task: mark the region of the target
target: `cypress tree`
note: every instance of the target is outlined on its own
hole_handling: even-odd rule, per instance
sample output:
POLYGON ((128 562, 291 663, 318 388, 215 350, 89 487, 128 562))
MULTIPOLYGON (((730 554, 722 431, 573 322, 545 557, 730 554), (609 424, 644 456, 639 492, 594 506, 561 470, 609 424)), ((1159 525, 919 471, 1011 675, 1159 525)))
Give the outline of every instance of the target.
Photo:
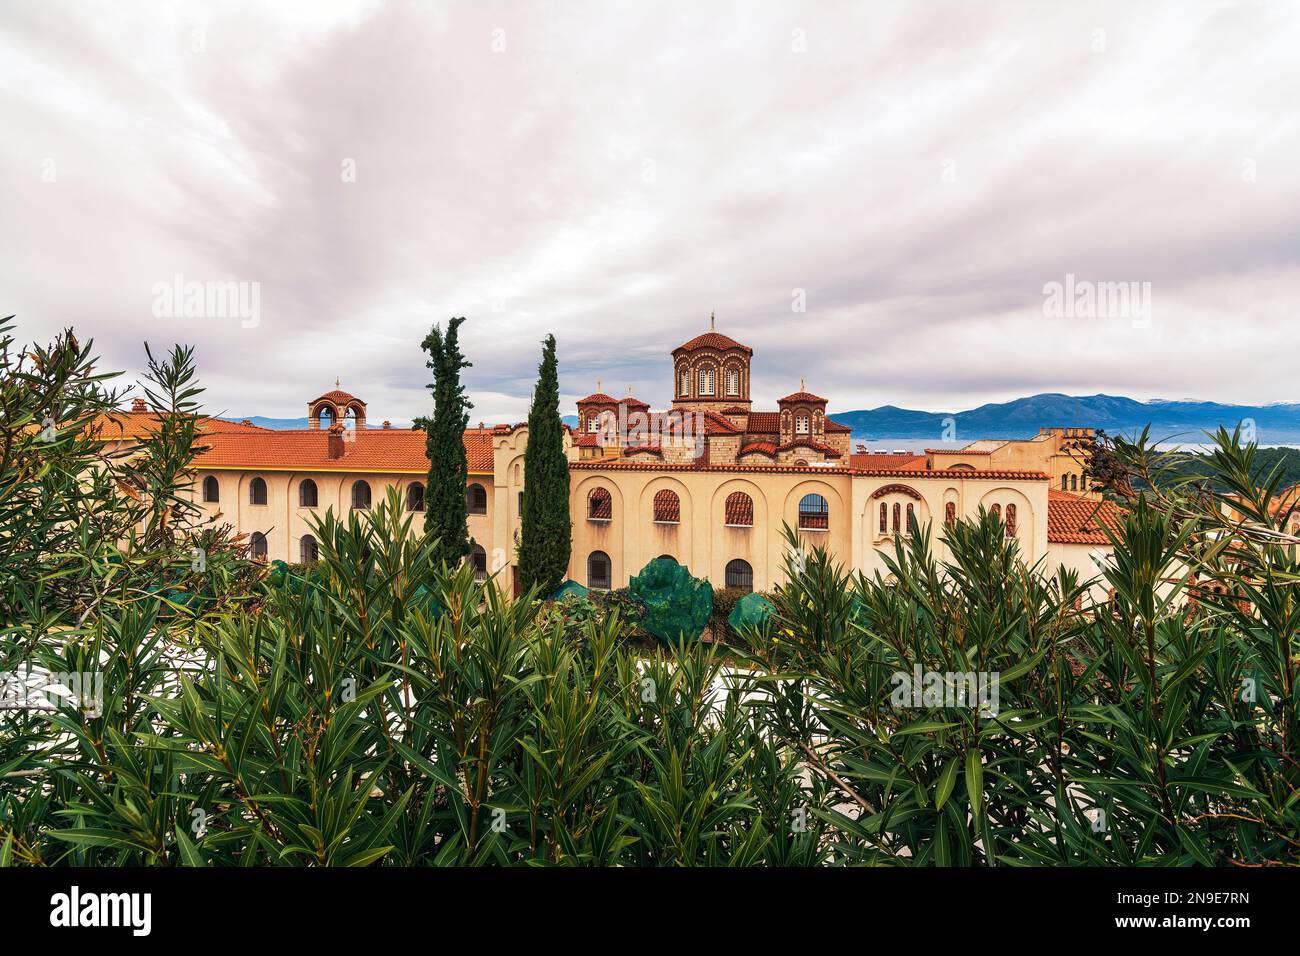
POLYGON ((460 369, 471 367, 458 348, 458 329, 466 318, 451 318, 445 335, 436 323, 421 344, 428 355, 427 365, 433 372, 433 382, 427 386, 433 392, 434 412, 432 418, 418 418, 414 426, 426 432, 426 451, 429 463, 425 495, 425 528, 438 537, 438 557, 454 567, 470 552, 466 501, 467 460, 463 437, 472 405, 465 396, 460 380, 460 369))
POLYGON ((553 593, 566 578, 571 550, 571 528, 569 512, 569 475, 563 444, 564 427, 559 416, 558 376, 555 337, 549 334, 544 343, 544 351, 528 420, 528 440, 525 455, 525 485, 522 514, 522 532, 518 558, 521 585, 526 589, 535 585, 543 598, 553 593))

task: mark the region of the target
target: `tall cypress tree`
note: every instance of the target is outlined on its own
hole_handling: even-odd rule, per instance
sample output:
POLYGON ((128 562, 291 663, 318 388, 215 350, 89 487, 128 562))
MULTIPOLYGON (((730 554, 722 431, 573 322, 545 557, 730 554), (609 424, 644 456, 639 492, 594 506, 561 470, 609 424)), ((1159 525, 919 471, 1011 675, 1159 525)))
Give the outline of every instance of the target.
POLYGON ((548 596, 565 580, 571 552, 571 528, 569 512, 569 473, 563 446, 564 427, 559 416, 558 374, 555 337, 547 335, 528 422, 528 440, 525 455, 525 485, 522 514, 522 533, 518 559, 521 585, 526 589, 535 584, 542 596, 548 596))
POLYGON ((426 451, 429 462, 425 496, 425 528, 438 537, 438 558, 454 566, 468 554, 471 547, 468 530, 466 493, 467 461, 463 437, 472 405, 465 396, 460 380, 460 370, 472 366, 459 351, 457 330, 466 318, 450 318, 446 335, 436 323, 421 344, 428 355, 427 365, 433 372, 433 382, 427 386, 434 394, 434 413, 432 418, 418 418, 414 426, 426 432, 426 451))

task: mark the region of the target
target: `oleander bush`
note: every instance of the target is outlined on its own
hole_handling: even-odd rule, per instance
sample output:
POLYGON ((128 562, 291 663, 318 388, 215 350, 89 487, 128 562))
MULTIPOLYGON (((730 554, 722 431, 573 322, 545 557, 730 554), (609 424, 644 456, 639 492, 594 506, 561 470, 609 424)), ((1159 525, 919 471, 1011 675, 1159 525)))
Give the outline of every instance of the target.
POLYGON ((1109 492, 1126 506, 1122 531, 1098 589, 1060 569, 1028 565, 994 514, 943 529, 948 557, 941 565, 918 536, 896 540, 885 576, 852 574, 790 531, 786 574, 765 627, 744 629, 723 659, 701 642, 646 644, 620 602, 545 602, 475 582, 472 567, 438 564, 436 543, 392 495, 369 512, 318 520, 319 564, 284 587, 224 527, 203 523, 185 499, 186 465, 200 442, 192 357, 183 349, 150 366, 150 403, 162 412, 159 430, 130 456, 107 451, 86 429, 118 400, 70 333, 52 348, 14 357, 8 337, 0 350, 0 674, 98 673, 103 681, 96 701, 55 698, 46 710, 11 700, 0 713, 0 862, 9 865, 1300 865, 1297 548, 1273 478, 1252 477, 1255 450, 1222 433, 1214 460, 1221 491, 1169 475, 1146 439, 1112 442, 1109 492))

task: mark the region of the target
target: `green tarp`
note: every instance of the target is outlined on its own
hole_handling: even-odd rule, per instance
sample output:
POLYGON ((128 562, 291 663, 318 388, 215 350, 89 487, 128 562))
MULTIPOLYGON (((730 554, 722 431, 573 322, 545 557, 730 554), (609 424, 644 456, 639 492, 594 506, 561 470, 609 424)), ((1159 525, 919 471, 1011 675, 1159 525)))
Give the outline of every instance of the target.
POLYGON ((657 558, 647 564, 640 574, 631 579, 629 593, 643 604, 646 610, 640 626, 663 641, 697 640, 708 622, 713 609, 713 591, 709 582, 693 578, 685 567, 670 559, 657 558))
POLYGON ((575 581, 568 579, 551 595, 551 600, 561 600, 571 595, 580 598, 586 597, 589 593, 589 589, 575 581))
POLYGON ((746 629, 761 630, 765 628, 771 615, 775 609, 772 603, 760 593, 749 593, 740 598, 736 603, 728 619, 729 626, 738 633, 746 629))

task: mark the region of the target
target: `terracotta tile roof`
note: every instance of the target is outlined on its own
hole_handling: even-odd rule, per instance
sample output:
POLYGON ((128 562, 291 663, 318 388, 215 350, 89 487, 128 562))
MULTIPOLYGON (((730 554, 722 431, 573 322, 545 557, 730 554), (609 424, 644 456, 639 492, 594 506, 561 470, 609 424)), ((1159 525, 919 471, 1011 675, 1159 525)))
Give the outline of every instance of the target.
POLYGON ((799 390, 778 400, 780 404, 797 402, 816 403, 825 404, 828 400, 807 391, 799 390))
POLYGON ((609 461, 585 461, 568 463, 570 470, 599 470, 606 469, 622 471, 698 471, 756 473, 780 473, 797 474, 806 476, 810 474, 849 475, 848 469, 839 466, 833 467, 811 468, 807 466, 782 465, 682 463, 658 462, 633 462, 620 459, 609 461))
POLYGON ((759 434, 778 433, 780 429, 780 412, 750 412, 746 428, 748 432, 759 434))
POLYGON ((927 448, 924 453, 932 455, 992 455, 992 450, 958 449, 931 449, 927 448))
POLYGON ((597 392, 578 400, 576 404, 580 405, 587 404, 618 404, 619 400, 603 392, 597 392))
POLYGON ((675 492, 666 489, 657 492, 653 500, 653 521, 662 522, 678 523, 680 519, 680 498, 675 492))
MULTIPOLYGON (((345 441, 343 458, 329 458, 328 432, 324 430, 279 430, 260 429, 253 433, 220 433, 205 435, 204 442, 208 447, 195 458, 194 468, 217 470, 269 470, 422 473, 427 471, 426 437, 423 431, 407 429, 368 429, 355 432, 355 438, 345 441)), ((477 474, 489 474, 493 472, 492 429, 466 429, 464 434, 468 471, 477 474)))
POLYGON ((725 525, 752 527, 754 523, 754 515, 753 502, 750 496, 743 492, 732 492, 725 501, 724 510, 724 521, 725 525))
POLYGON ((727 336, 715 331, 710 331, 697 336, 674 350, 673 354, 683 351, 691 351, 703 348, 711 348, 721 351, 740 350, 752 356, 752 349, 739 343, 727 336))
POLYGON ((578 447, 599 447, 599 439, 597 434, 591 433, 581 434, 576 440, 572 443, 578 447))
POLYGON ((851 432, 852 430, 851 426, 846 425, 839 423, 827 418, 825 422, 825 430, 828 432, 851 432))
POLYGON ((904 468, 913 469, 918 467, 924 469, 926 461, 925 457, 920 455, 904 454, 859 453, 850 455, 850 466, 855 469, 871 469, 876 468, 895 469, 904 468))
POLYGON ((1107 545, 1111 543, 1103 529, 1103 525, 1118 533, 1121 526, 1122 510, 1112 502, 1094 500, 1049 488, 1048 495, 1048 541, 1053 543, 1090 544, 1107 545))
POLYGON ((833 447, 805 438, 799 438, 779 446, 777 451, 788 451, 797 448, 808 448, 824 455, 829 458, 841 458, 841 452, 833 447))
POLYGON ((339 389, 334 389, 323 394, 314 399, 308 404, 313 404, 322 400, 329 400, 336 403, 343 404, 354 402, 363 405, 367 404, 355 396, 339 389))
POLYGON ((771 442, 751 442, 740 449, 739 454, 742 455, 753 453, 759 453, 774 457, 777 452, 777 446, 771 442))
POLYGON ((721 414, 728 415, 745 415, 749 414, 748 409, 740 406, 732 406, 722 409, 721 414))
MULTIPOLYGON (((146 437, 156 431, 158 416, 154 412, 122 411, 96 416, 89 427, 104 441, 137 440, 146 437)), ((264 433, 271 430, 243 422, 235 422, 204 416, 199 419, 199 430, 203 435, 264 433)))

